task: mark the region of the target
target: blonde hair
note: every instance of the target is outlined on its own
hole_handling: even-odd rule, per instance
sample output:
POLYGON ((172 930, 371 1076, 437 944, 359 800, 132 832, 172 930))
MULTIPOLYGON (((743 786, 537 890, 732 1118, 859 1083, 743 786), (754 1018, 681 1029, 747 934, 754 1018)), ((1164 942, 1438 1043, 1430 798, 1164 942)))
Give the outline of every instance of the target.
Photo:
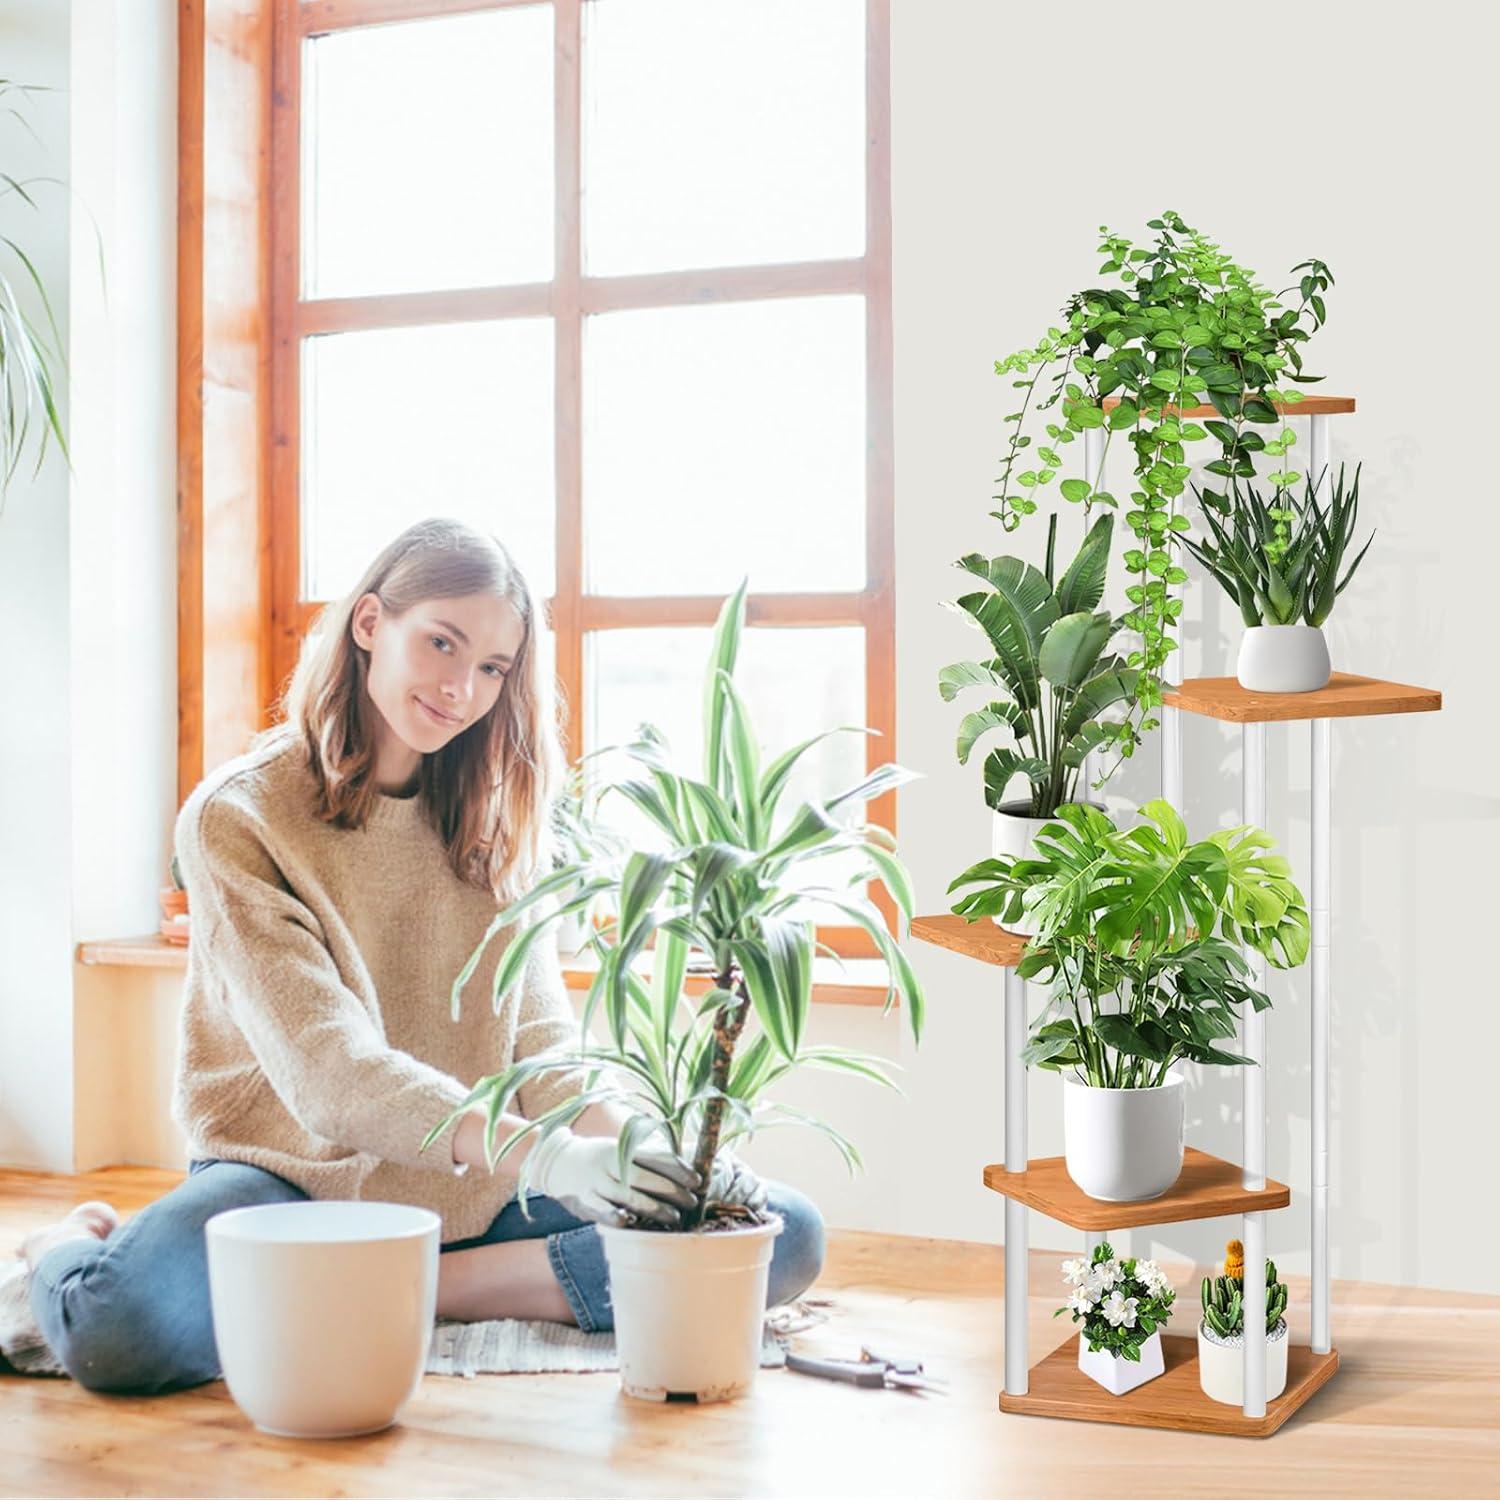
POLYGON ((524 637, 495 704, 483 718, 421 760, 418 793, 446 844, 453 869, 464 882, 491 890, 502 905, 522 894, 551 855, 552 808, 563 771, 552 682, 542 668, 537 638, 538 614, 529 586, 505 547, 495 538, 454 520, 435 518, 412 525, 383 549, 346 597, 325 607, 308 636, 280 705, 283 721, 259 737, 298 735, 319 790, 318 816, 340 828, 362 828, 375 804, 375 717, 379 712, 368 692, 369 653, 354 641, 350 625, 358 599, 373 592, 386 612, 396 617, 425 600, 485 594, 508 601, 522 620, 524 637))

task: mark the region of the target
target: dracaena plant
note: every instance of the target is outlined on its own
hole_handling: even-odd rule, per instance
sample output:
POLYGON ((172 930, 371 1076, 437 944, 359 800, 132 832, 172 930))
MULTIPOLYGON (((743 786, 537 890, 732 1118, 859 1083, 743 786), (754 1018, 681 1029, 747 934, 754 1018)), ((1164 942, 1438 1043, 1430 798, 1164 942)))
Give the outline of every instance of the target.
POLYGON ((1189 523, 1176 509, 1189 477, 1188 445, 1211 439, 1219 451, 1206 468, 1222 478, 1254 477, 1259 455, 1275 460, 1268 479, 1279 492, 1298 482, 1289 454, 1296 437, 1281 423, 1275 403, 1295 404, 1303 395, 1289 385, 1321 378, 1304 374, 1301 346, 1325 321, 1324 293, 1334 282, 1325 263, 1313 258, 1295 267, 1297 285, 1275 294, 1215 243, 1170 210, 1147 222, 1156 239, 1144 247, 1101 226, 1101 276, 1119 277, 1120 286, 1091 286, 1066 298, 1061 326, 1050 327, 1038 342, 995 363, 1021 393, 1020 409, 1004 417, 1012 427, 993 513, 1009 531, 1038 508, 1038 493, 1065 471, 1064 449, 1084 431, 1102 430, 1099 465, 1085 476, 1060 480, 1062 496, 1087 508, 1119 505, 1117 497, 1102 487, 1102 466, 1116 436, 1129 442, 1134 477, 1124 516, 1136 543, 1125 552, 1130 610, 1124 621, 1140 638, 1126 663, 1139 669, 1130 735, 1119 742, 1122 755, 1130 754, 1144 732, 1156 727, 1163 666, 1175 643, 1170 636, 1181 606, 1169 589, 1185 579, 1174 545, 1189 523), (1211 404, 1218 417, 1202 422, 1184 416, 1184 408, 1211 404), (1269 438, 1254 429, 1271 424, 1279 430, 1269 438))
POLYGON ((544 1138, 602 1098, 623 1100, 632 1113, 620 1135, 621 1171, 639 1146, 654 1136, 691 1161, 707 1183, 718 1150, 767 1126, 805 1123, 828 1135, 852 1169, 860 1164, 855 1146, 829 1124, 765 1097, 795 1067, 837 1070, 893 1087, 886 1059, 808 1041, 807 1026, 818 942, 810 907, 848 919, 868 933, 888 967, 887 1009, 900 998, 915 1038, 920 1038, 924 1000, 917 976, 864 887, 881 881, 909 924, 912 911, 911 882, 886 829, 847 816, 911 777, 902 767, 884 764, 833 798, 783 805, 789 778, 804 755, 833 733, 870 731, 831 729, 800 742, 766 762, 733 676, 746 613, 744 584, 720 610, 704 683, 705 747, 701 778, 674 768, 665 740, 648 726, 622 751, 630 769, 609 782, 602 795, 622 796, 645 816, 667 843, 663 850, 622 850, 594 841, 497 916, 451 987, 454 1011, 489 942, 505 929, 516 929, 495 967, 492 999, 497 1008, 548 929, 567 914, 604 904, 607 913, 589 941, 598 958, 577 1045, 528 1058, 478 1082, 463 1105, 428 1134, 429 1144, 455 1116, 478 1104, 488 1108, 487 1152, 492 1166, 529 1134, 544 1138), (532 1121, 496 1149, 496 1124, 529 1079, 560 1071, 584 1073, 583 1091, 532 1121), (706 956, 713 975, 707 994, 690 1001, 683 990, 692 954, 706 956), (651 949, 650 978, 638 972, 635 960, 651 949), (603 1019, 603 1040, 590 1034, 595 1017, 603 1019))
POLYGON ((1249 944, 1280 968, 1304 962, 1311 937, 1306 903, 1267 833, 1243 826, 1190 843, 1183 821, 1169 803, 1158 800, 1141 807, 1142 824, 1123 831, 1105 813, 1083 805, 1066 806, 1036 838, 1034 855, 1023 860, 1002 856, 980 862, 955 880, 949 890, 976 885, 953 909, 972 920, 997 914, 1008 922, 1027 911, 1040 929, 1028 943, 1017 973, 1050 986, 1049 1001, 1033 1023, 1023 1062, 1057 1071, 1066 1069, 1091 1087, 1138 1088, 1160 1086, 1174 1061, 1235 1065, 1248 1061, 1220 1045, 1235 1034, 1237 1014, 1245 1004, 1265 1010, 1269 998, 1252 984, 1239 944, 1249 944))
POLYGON ((975 686, 991 694, 987 705, 964 716, 957 737, 958 760, 965 765, 977 741, 992 730, 1003 730, 1015 743, 991 750, 984 762, 985 799, 991 809, 1001 810, 1009 784, 1019 776, 1029 785, 1029 815, 1048 818, 1078 794, 1081 769, 1089 752, 1128 734, 1123 723, 1102 717, 1112 708, 1133 698, 1138 673, 1110 648, 1121 622, 1099 607, 1104 592, 1114 519, 1106 514, 1096 519, 1060 580, 1055 575, 1056 516, 1051 517, 1043 571, 1016 557, 965 556, 955 566, 983 581, 985 588, 961 596, 951 607, 967 615, 986 637, 989 652, 984 659, 957 662, 940 670, 939 693, 947 701, 975 686))
POLYGON ((1308 479, 1300 502, 1287 490, 1268 498, 1250 486, 1234 485, 1228 495, 1194 487, 1211 540, 1184 539, 1188 549, 1237 604, 1247 626, 1296 624, 1323 625, 1369 548, 1374 533, 1346 567, 1344 563, 1357 527, 1360 467, 1346 487, 1343 466, 1331 488, 1326 510, 1319 502, 1316 485, 1308 479))

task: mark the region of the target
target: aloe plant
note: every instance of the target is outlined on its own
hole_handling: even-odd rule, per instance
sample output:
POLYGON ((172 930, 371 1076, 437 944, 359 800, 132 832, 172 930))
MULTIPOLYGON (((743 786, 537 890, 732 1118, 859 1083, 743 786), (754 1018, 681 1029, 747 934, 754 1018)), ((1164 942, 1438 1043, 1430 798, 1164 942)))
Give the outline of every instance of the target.
POLYGON ((1069 1069, 1091 1087, 1158 1087, 1175 1060, 1239 1066, 1248 1060, 1220 1045, 1235 1034, 1237 1013, 1246 1004, 1263 1011, 1271 1001, 1252 984, 1238 944, 1250 944, 1280 968, 1303 963, 1310 943, 1310 920, 1303 895, 1290 879, 1289 866, 1263 831, 1242 826, 1190 843, 1183 820, 1167 802, 1154 800, 1140 809, 1144 823, 1126 831, 1097 809, 1071 804, 1036 835, 1034 856, 1022 859, 1000 856, 979 862, 954 880, 949 890, 975 885, 952 909, 972 920, 996 915, 1009 924, 1024 912, 1038 925, 1016 972, 1051 985, 1050 999, 1035 1021, 1022 1061, 1051 1070, 1069 1069))
POLYGON ((491 999, 497 1010, 549 928, 571 913, 602 905, 607 913, 588 942, 598 958, 577 1045, 517 1061, 502 1072, 480 1079, 462 1105, 428 1134, 429 1145, 454 1118, 479 1104, 487 1108, 486 1152, 492 1166, 530 1134, 545 1138, 601 1099, 623 1099, 632 1114, 620 1134, 621 1171, 639 1146, 654 1136, 692 1160, 706 1184, 719 1149, 766 1126, 806 1124, 829 1136, 852 1170, 860 1161, 854 1145, 828 1124, 763 1096, 796 1067, 832 1069, 894 1087, 885 1058, 809 1042, 806 1033, 818 941, 809 905, 853 922, 869 934, 888 969, 887 1009, 900 997, 914 1037, 920 1039, 925 999, 915 971, 862 887, 881 881, 909 924, 913 908, 912 884, 888 831, 870 822, 843 821, 846 812, 912 779, 904 768, 886 763, 831 799, 782 808, 788 778, 806 753, 839 729, 813 735, 762 764, 761 750, 733 675, 745 621, 745 584, 721 608, 704 683, 705 745, 701 779, 674 768, 663 736, 648 726, 623 750, 631 768, 603 789, 632 803, 667 841, 665 850, 619 849, 606 840, 585 840, 574 859, 497 915, 451 987, 453 1013, 491 940, 508 929, 514 932, 495 965, 491 999), (553 1072, 584 1070, 582 1091, 533 1120, 496 1148, 497 1124, 528 1080, 553 1072), (714 970, 711 988, 696 1004, 683 995, 689 955, 706 954, 714 970), (591 1040, 590 1024, 602 1012, 605 1040, 591 1040), (649 979, 634 962, 654 945, 649 979))
MULTIPOLYGON (((60 379, 65 366, 62 341, 45 284, 35 264, 16 239, 0 233, 0 507, 28 448, 35 448, 35 466, 39 469, 52 442, 67 456, 67 443, 58 404, 60 379), (39 319, 22 305, 22 294, 35 292, 43 317, 39 319)), ((20 178, 0 169, 0 198, 14 195, 33 210, 39 209, 32 191, 38 182, 56 179, 20 178)), ((0 109, 26 124, 19 109, 37 89, 0 77, 0 109)))
MULTIPOLYGON (((1218 1277, 1207 1276, 1202 1279, 1200 1294, 1203 1321, 1206 1327, 1221 1339, 1244 1335, 1244 1290, 1242 1248, 1239 1241, 1230 1241, 1226 1258, 1226 1274, 1218 1277)), ((1288 1288, 1279 1280, 1275 1262, 1266 1258, 1266 1332, 1272 1333, 1285 1314, 1289 1299, 1288 1288)))
POLYGON ((1246 626, 1305 624, 1321 627, 1369 549, 1374 533, 1346 568, 1343 564, 1357 526, 1360 467, 1347 488, 1343 467, 1333 483, 1326 511, 1319 503, 1315 483, 1308 479, 1301 502, 1292 499, 1290 490, 1280 491, 1269 501, 1252 487, 1233 486, 1229 495, 1194 487, 1202 515, 1212 540, 1183 539, 1189 551, 1237 603, 1246 626))
POLYGON ((971 687, 1005 691, 962 719, 957 736, 957 759, 965 765, 976 743, 992 730, 1006 731, 1015 744, 991 750, 984 762, 985 800, 992 809, 1001 810, 1010 783, 1019 775, 1029 784, 1029 815, 1048 818, 1078 795, 1080 771, 1090 750, 1126 738, 1125 726, 1101 718, 1111 707, 1134 699, 1137 672, 1108 648, 1122 624, 1099 606, 1104 592, 1114 518, 1106 513, 1093 524, 1060 580, 1054 574, 1057 517, 1050 517, 1045 566, 1041 571, 1018 557, 966 555, 955 566, 984 581, 985 589, 963 595, 951 606, 969 617, 986 636, 991 653, 986 659, 956 662, 940 670, 938 691, 947 702, 971 687))

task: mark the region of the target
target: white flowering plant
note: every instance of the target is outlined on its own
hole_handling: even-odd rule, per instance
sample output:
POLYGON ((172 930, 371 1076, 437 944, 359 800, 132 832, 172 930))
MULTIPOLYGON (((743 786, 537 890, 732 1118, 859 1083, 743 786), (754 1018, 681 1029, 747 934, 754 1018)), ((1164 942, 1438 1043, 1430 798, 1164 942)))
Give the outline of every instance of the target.
POLYGON ((1062 1273, 1072 1290, 1064 1307, 1057 1309, 1054 1317, 1070 1311, 1074 1322, 1083 1322, 1082 1334, 1091 1352, 1107 1351, 1116 1357, 1139 1362, 1141 1346, 1168 1321, 1175 1293, 1162 1269, 1152 1260, 1116 1257, 1108 1241, 1096 1246, 1092 1258, 1063 1260, 1062 1273))

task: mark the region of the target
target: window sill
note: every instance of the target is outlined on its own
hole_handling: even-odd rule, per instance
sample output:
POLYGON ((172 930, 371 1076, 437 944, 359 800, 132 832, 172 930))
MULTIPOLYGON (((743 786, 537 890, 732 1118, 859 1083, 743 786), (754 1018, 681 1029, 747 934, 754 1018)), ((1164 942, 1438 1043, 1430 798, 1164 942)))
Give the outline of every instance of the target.
MULTIPOLYGON (((814 961, 813 1002, 823 1004, 883 1006, 887 992, 886 965, 879 959, 845 959, 841 963, 823 956, 814 961)), ((169 942, 156 934, 132 938, 96 940, 80 943, 76 950, 77 962, 90 965, 186 970, 188 946, 169 942)), ((593 981, 596 965, 582 955, 566 956, 562 962, 565 983, 570 990, 586 990, 593 981)), ((711 985, 708 975, 689 974, 686 985, 689 995, 704 994, 711 985)))

